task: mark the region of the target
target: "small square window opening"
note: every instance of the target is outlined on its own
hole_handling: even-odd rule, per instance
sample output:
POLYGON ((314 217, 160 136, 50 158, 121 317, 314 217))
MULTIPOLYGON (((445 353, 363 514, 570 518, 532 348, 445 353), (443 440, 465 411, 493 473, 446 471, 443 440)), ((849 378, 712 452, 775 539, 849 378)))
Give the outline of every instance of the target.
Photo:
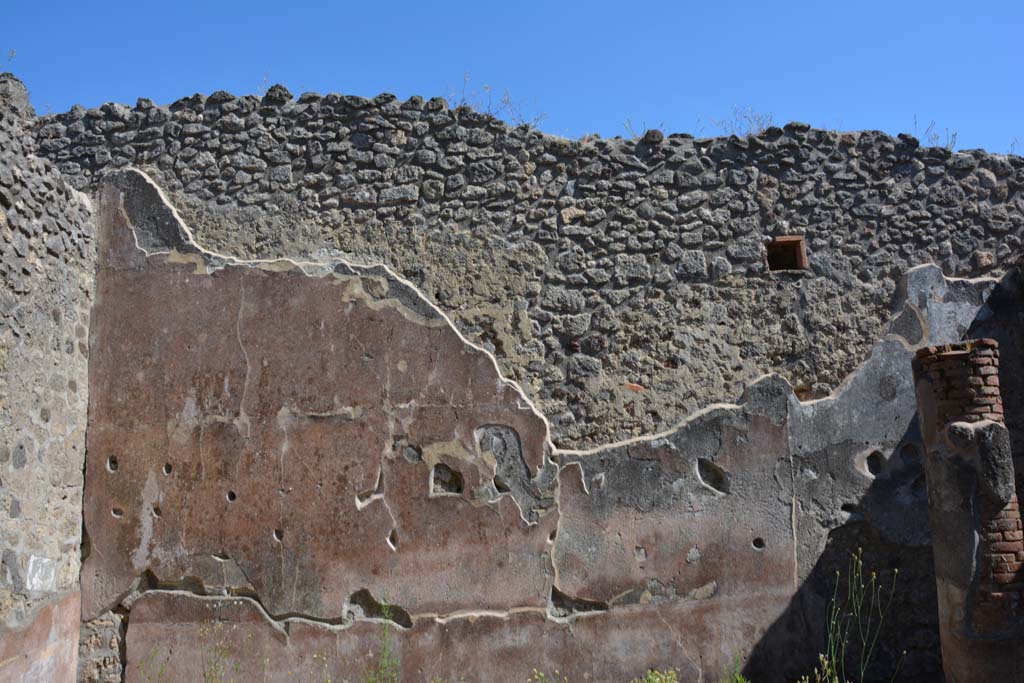
POLYGON ((782 236, 775 238, 766 245, 768 266, 770 271, 793 270, 808 270, 808 263, 804 238, 800 236, 782 236))

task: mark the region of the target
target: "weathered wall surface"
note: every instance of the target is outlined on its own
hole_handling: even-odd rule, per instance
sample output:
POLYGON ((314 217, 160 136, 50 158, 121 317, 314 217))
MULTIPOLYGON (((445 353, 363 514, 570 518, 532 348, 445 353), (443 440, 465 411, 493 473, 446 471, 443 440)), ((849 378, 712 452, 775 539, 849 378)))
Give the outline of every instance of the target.
MULTIPOLYGON (((113 608, 126 615, 127 681, 144 681, 158 668, 175 680, 195 677, 213 656, 244 677, 278 679, 290 671, 313 671, 344 680, 378 661, 384 600, 391 604, 391 635, 406 681, 467 675, 473 680, 524 680, 535 667, 590 680, 625 681, 653 666, 678 668, 687 677, 714 679, 739 656, 759 681, 787 680, 812 665, 833 576, 826 546, 850 547, 835 529, 864 528, 858 540, 880 556, 927 554, 929 541, 909 355, 918 346, 965 334, 996 281, 946 280, 935 266, 914 269, 905 280, 900 311, 864 362, 832 396, 802 404, 784 378, 766 377, 749 386, 740 403, 708 408, 662 434, 585 452, 552 448, 543 418, 499 372, 486 351, 467 342, 438 310, 384 267, 355 267, 344 262, 240 261, 202 250, 150 179, 130 170, 109 177, 102 190, 100 267, 91 337, 91 396, 85 513, 92 549, 83 569, 83 617, 92 619, 113 608)), ((908 563, 883 660, 889 666, 907 649, 902 680, 933 680, 939 670, 931 566, 908 563)))
POLYGON ((450 314, 466 335, 494 350, 504 370, 538 400, 560 447, 586 447, 666 429, 694 410, 721 400, 737 400, 746 384, 768 370, 782 373, 805 397, 823 397, 860 362, 883 329, 897 282, 908 267, 934 261, 949 275, 974 275, 1001 268, 1020 245, 1024 222, 1024 161, 1019 157, 920 148, 914 138, 811 130, 797 123, 752 137, 697 140, 653 133, 637 140, 565 140, 504 124, 468 110, 449 111, 444 101, 306 94, 296 100, 280 86, 262 96, 197 95, 164 107, 142 99, 134 108, 116 103, 41 119, 38 144, 78 188, 94 187, 103 170, 131 165, 145 167, 176 200, 203 245, 241 257, 305 257, 333 249, 392 265, 450 314), (811 271, 803 276, 765 273, 762 238, 797 233, 807 238, 811 271))
MULTIPOLYGON (((933 681, 940 667, 926 497, 909 359, 913 349, 977 334, 1019 340, 1019 273, 994 280, 1017 260, 1024 231, 1024 159, 919 147, 914 138, 812 130, 798 123, 750 137, 700 140, 651 132, 636 140, 562 140, 433 101, 290 94, 276 86, 263 96, 199 95, 162 107, 145 100, 32 120, 21 93, 4 113, 0 195, 4 210, 4 372, 8 387, 0 465, 5 614, 28 615, 40 594, 16 588, 46 578, 54 558, 57 592, 73 588, 77 570, 87 327, 94 347, 85 526, 95 550, 85 558, 81 681, 148 680, 162 664, 183 680, 221 650, 255 679, 309 666, 337 677, 362 671, 381 641, 379 599, 396 604, 392 631, 410 677, 523 678, 534 667, 623 681, 652 665, 710 678, 740 654, 760 681, 807 672, 837 570, 859 545, 870 567, 902 569, 896 603, 881 647, 888 665, 906 648, 902 680, 933 681), (89 325, 89 215, 64 182, 105 200, 107 237, 96 321, 89 325), (763 242, 782 234, 806 237, 810 270, 768 272, 763 242), (26 499, 39 508, 25 525, 26 499), (47 405, 66 386, 65 405, 47 405)), ((1003 379, 1011 440, 1019 439, 1018 382, 1003 379)))
POLYGON ((23 85, 8 74, 0 74, 0 655, 0 680, 45 680, 74 668, 77 639, 77 597, 66 598, 77 591, 81 529, 82 466, 85 446, 87 386, 87 341, 94 261, 89 201, 68 186, 51 162, 39 156, 31 131, 35 119, 23 85))

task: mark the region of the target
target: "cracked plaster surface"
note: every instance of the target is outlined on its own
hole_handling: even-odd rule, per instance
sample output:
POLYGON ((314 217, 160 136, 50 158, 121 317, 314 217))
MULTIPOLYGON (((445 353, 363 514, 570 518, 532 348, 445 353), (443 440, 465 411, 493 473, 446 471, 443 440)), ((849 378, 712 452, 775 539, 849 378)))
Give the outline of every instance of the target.
MULTIPOLYGON (((932 266, 909 273, 902 310, 864 364, 830 397, 802 404, 780 377, 751 384, 740 405, 713 405, 665 433, 580 452, 553 448, 544 418, 498 371, 493 356, 464 339, 444 316, 383 266, 238 261, 200 250, 152 181, 131 170, 117 177, 104 193, 105 264, 100 272, 94 346, 104 348, 129 324, 133 334, 98 356, 90 453, 86 523, 94 545, 83 576, 89 608, 97 614, 135 590, 172 624, 190 622, 192 593, 235 594, 254 600, 267 619, 346 625, 352 591, 363 589, 409 612, 414 633, 485 618, 498 621, 503 639, 521 639, 518 618, 563 625, 581 647, 580 624, 605 619, 671 624, 668 633, 688 633, 674 653, 694 652, 691 620, 698 612, 723 652, 696 666, 696 672, 727 667, 726 647, 744 648, 768 631, 816 560, 831 525, 849 520, 841 501, 866 499, 864 512, 900 543, 922 543, 899 517, 921 503, 912 496, 871 502, 876 479, 902 479, 916 464, 886 456, 886 478, 866 473, 857 439, 869 433, 876 448, 900 454, 914 410, 905 363, 911 348, 964 334, 994 281, 946 279, 932 266), (148 365, 165 377, 151 409, 124 385, 150 379, 124 357, 138 358, 138 350, 149 350, 148 365), (315 374, 305 371, 304 355, 326 350, 362 364, 362 373, 339 382, 346 369, 320 363, 315 374), (134 473, 124 466, 110 473, 102 454, 143 434, 134 473), (463 492, 436 494, 428 478, 439 463, 465 474, 463 492), (165 531, 176 497, 223 520, 211 530, 199 514, 165 531), (164 457, 186 448, 159 488, 160 518, 152 519, 152 481, 164 457), (348 485, 327 491, 328 506, 318 505, 324 474, 348 471, 348 485), (370 563, 346 574, 323 546, 370 563), (272 485, 223 493, 240 474, 272 485), (234 518, 253 493, 258 501, 288 500, 234 518), (384 319, 416 331, 412 336, 372 330, 384 319), (298 536, 307 564, 277 549, 298 536), (111 494, 127 496, 120 519, 110 514, 111 494), (301 475, 285 482, 285 462, 304 465, 301 475), (339 441, 369 454, 355 458, 336 449, 339 441), (421 392, 404 397, 395 372, 421 392), (816 471, 829 470, 830 490, 820 491, 816 471), (349 528, 338 521, 372 516, 373 522, 349 528), (146 560, 124 565, 120 546, 146 560), (341 309, 347 325, 323 327, 341 309), (167 477, 183 475, 189 480, 178 492, 167 477), (300 405, 281 398, 294 391, 309 403, 300 405), (286 346, 287 363, 270 352, 286 346), (330 333, 303 337, 304 327, 330 333), (179 365, 189 352, 199 365, 179 365), (148 240, 161 233, 166 250, 148 240), (166 596, 175 585, 194 590, 166 596), (387 435, 372 444, 362 442, 368 435, 387 435), (460 365, 438 365, 456 354, 460 365), (255 357, 261 379, 251 381, 255 357), (280 523, 283 541, 269 530, 280 523), (446 354, 433 352, 444 338, 446 354)), ((128 639, 166 637, 160 624, 146 620, 128 639)), ((202 610, 221 603, 207 595, 202 610)))

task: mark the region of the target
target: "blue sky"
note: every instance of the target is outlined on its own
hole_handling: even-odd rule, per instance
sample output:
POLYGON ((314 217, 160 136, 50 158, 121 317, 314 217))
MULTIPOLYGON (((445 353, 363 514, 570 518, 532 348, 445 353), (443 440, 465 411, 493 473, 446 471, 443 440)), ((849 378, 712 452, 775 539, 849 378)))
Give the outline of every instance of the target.
POLYGON ((91 107, 106 101, 133 103, 141 95, 164 104, 189 94, 223 89, 238 94, 257 92, 268 83, 283 83, 296 94, 304 91, 435 96, 461 92, 468 71, 467 92, 482 100, 489 85, 496 105, 506 88, 527 120, 544 113, 542 130, 571 137, 591 133, 612 136, 651 127, 703 135, 717 134, 738 108, 770 116, 778 124, 794 119, 829 128, 915 133, 923 139, 930 122, 944 145, 947 130, 957 133, 957 149, 981 147, 996 152, 1024 152, 1024 2, 1020 0, 904 2, 817 1, 535 2, 335 2, 207 0, 73 2, 5 0, 0 29, 0 70, 12 70, 28 84, 37 111, 64 111, 76 102, 91 107))

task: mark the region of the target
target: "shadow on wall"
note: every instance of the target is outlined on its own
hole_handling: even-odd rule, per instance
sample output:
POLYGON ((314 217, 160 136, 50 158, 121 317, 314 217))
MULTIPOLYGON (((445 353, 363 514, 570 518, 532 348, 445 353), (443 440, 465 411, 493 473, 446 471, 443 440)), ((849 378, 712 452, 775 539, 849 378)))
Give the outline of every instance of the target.
POLYGON ((1019 266, 1007 274, 991 294, 985 307, 973 323, 969 334, 969 338, 992 338, 998 342, 1000 354, 1000 385, 1005 413, 1004 417, 1010 436, 1016 476, 1016 485, 1019 499, 1024 493, 1024 382, 1019 381, 1024 375, 1024 277, 1019 266))
MULTIPOLYGON (((834 482, 816 482, 801 492, 799 481, 808 479, 803 472, 813 465, 818 471, 843 472, 843 460, 867 471, 874 479, 860 499, 840 504, 848 519, 828 532, 825 548, 812 567, 783 615, 772 625, 752 651, 744 672, 755 681, 791 681, 813 670, 819 653, 826 651, 828 611, 839 581, 838 596, 844 598, 851 555, 861 549, 866 577, 875 571, 884 599, 892 595, 864 681, 895 681, 931 683, 942 679, 935 577, 928 514, 928 497, 922 459, 925 455, 917 415, 903 417, 903 437, 886 447, 872 450, 870 443, 848 443, 797 456, 799 515, 825 498, 834 482)), ((1000 379, 1015 461, 1018 495, 1024 493, 1024 408, 1021 401, 1024 387, 1019 379, 1024 371, 1024 277, 1017 267, 1003 277, 969 325, 964 338, 995 338, 1000 344, 1000 379)), ((858 663, 862 653, 856 645, 848 651, 848 662, 858 663)), ((911 376, 910 353, 901 372, 911 376)), ((847 668, 847 676, 858 682, 862 679, 847 668)))
MULTIPOLYGON (((744 672, 755 681, 792 681, 812 671, 818 662, 818 653, 826 651, 828 614, 833 595, 845 600, 852 556, 860 550, 866 577, 875 571, 883 599, 892 598, 881 625, 871 667, 866 671, 865 681, 890 681, 898 666, 896 681, 931 683, 941 678, 936 588, 927 512, 927 492, 922 464, 923 450, 917 419, 913 418, 897 446, 882 451, 873 449, 863 462, 876 478, 860 501, 840 504, 849 521, 829 531, 825 547, 786 610, 754 648, 744 672)), ((829 459, 851 459, 849 449, 839 448, 820 455, 829 459)), ((858 662, 862 652, 854 642, 848 652, 851 661, 858 662)), ((803 499, 802 505, 814 505, 815 497, 803 499)))

